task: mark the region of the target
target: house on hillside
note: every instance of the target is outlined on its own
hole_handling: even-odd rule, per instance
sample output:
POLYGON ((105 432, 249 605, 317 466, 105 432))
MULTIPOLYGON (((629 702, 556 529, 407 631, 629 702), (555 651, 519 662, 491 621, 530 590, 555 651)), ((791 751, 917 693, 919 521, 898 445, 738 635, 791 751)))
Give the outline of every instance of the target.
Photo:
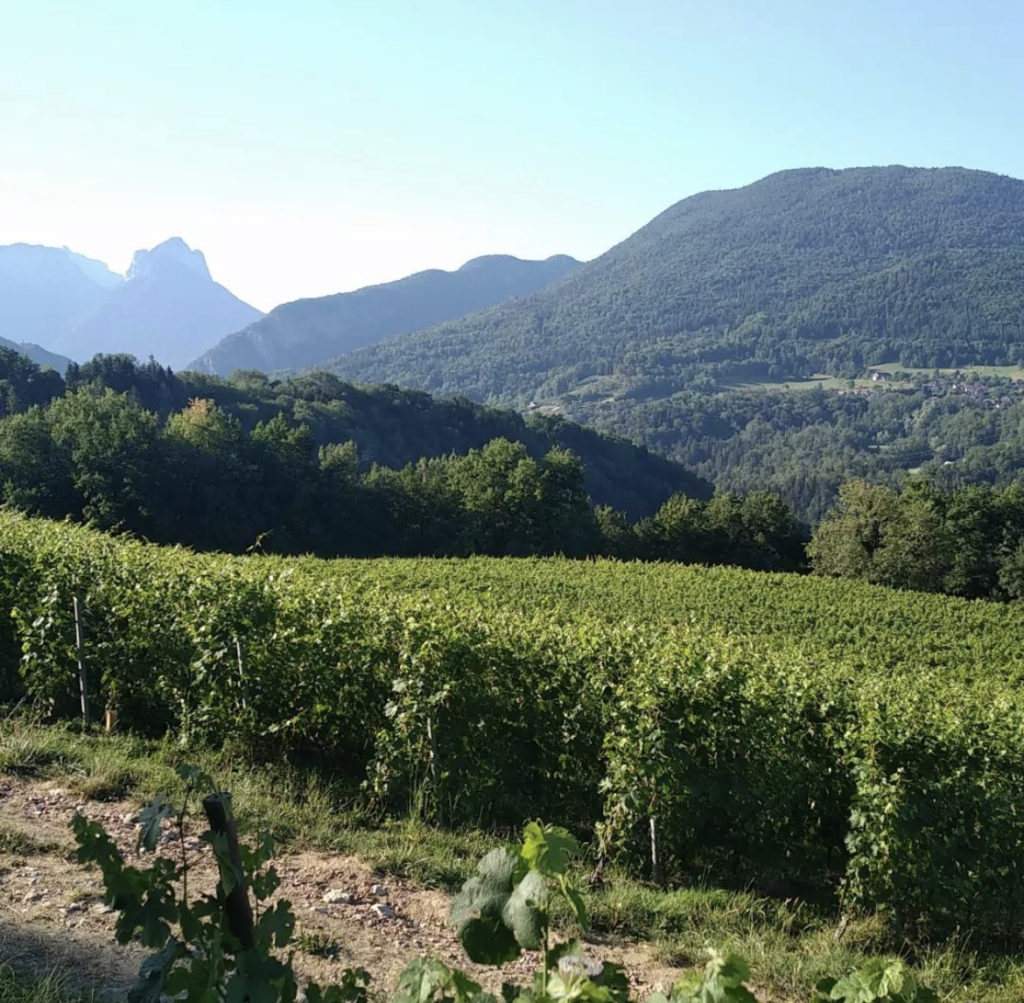
POLYGON ((882 370, 869 370, 871 380, 875 382, 885 382, 891 380, 892 377, 890 373, 882 370))

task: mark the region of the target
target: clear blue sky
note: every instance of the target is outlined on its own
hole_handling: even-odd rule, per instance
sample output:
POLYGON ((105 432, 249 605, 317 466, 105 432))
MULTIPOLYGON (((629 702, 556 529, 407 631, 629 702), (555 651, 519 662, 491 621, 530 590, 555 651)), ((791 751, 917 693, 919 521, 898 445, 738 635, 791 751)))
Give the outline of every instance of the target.
POLYGON ((135 249, 177 234, 206 253, 214 277, 262 309, 292 298, 350 289, 429 267, 454 267, 481 253, 596 256, 672 203, 703 189, 734 187, 787 167, 882 164, 963 165, 1024 177, 1024 5, 1012 0, 698 0, 434 0, 417 3, 392 0, 130 0, 7 0, 0 24, 0 242, 66 244, 123 271, 135 249))

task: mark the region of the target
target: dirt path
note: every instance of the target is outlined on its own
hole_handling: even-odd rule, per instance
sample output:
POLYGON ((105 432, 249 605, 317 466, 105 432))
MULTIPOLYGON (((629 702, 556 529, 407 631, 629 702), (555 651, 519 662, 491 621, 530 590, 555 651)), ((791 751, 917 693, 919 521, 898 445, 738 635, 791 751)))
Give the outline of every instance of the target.
MULTIPOLYGON (((0 829, 46 846, 45 852, 23 853, 0 852, 0 960, 24 969, 45 969, 61 964, 76 983, 121 994, 134 979, 143 951, 118 946, 113 939, 114 914, 103 904, 99 870, 73 863, 69 821, 76 808, 102 823, 128 857, 133 857, 137 829, 133 802, 80 804, 72 792, 54 784, 0 776, 0 829)), ((389 876, 375 873, 357 858, 305 851, 283 854, 275 863, 282 882, 278 895, 291 901, 297 920, 296 967, 303 978, 334 982, 345 967, 363 967, 373 975, 376 989, 390 991, 409 959, 426 953, 461 968, 494 992, 502 981, 528 982, 537 958, 528 956, 499 970, 469 964, 447 923, 449 895, 389 876), (331 892, 347 901, 329 902, 331 892)), ((668 988, 681 972, 653 963, 645 946, 625 942, 595 945, 590 950, 602 960, 623 963, 635 990, 643 996, 655 988, 668 988)), ((186 840, 192 888, 211 888, 215 877, 208 852, 193 835, 186 840)), ((170 853, 172 832, 164 833, 170 853)))

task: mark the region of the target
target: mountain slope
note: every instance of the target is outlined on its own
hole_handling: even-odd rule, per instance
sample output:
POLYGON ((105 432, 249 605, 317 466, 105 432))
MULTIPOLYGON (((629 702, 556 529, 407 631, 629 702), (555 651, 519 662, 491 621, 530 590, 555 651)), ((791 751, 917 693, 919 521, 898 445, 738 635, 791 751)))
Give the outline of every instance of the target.
POLYGON ((14 351, 25 356, 40 367, 49 367, 62 375, 71 362, 68 358, 49 351, 36 344, 27 342, 15 343, 0 337, 0 347, 14 351))
POLYGON ((67 249, 24 244, 0 246, 0 336, 11 343, 34 342, 52 345, 58 334, 82 315, 91 311, 105 298, 108 290, 124 281, 99 262, 75 254, 67 249))
POLYGON ((1014 363, 1024 354, 1024 181, 960 168, 926 169, 883 167, 836 171, 822 168, 781 172, 741 189, 701 193, 674 205, 629 238, 558 284, 525 298, 426 331, 395 338, 329 362, 330 370, 346 378, 369 382, 386 381, 478 398, 522 402, 531 398, 571 402, 572 397, 660 399, 685 388, 710 388, 736 380, 796 378, 820 371, 849 376, 887 360, 918 366, 1014 363))
POLYGON ((262 313, 213 281, 201 252, 193 250, 179 238, 172 238, 149 251, 138 251, 124 281, 108 289, 90 310, 84 311, 48 342, 54 349, 81 361, 99 353, 129 353, 141 358, 151 356, 178 369, 212 341, 261 317, 262 313))
POLYGON ((283 304, 250 326, 226 337, 187 368, 226 376, 236 369, 281 370, 307 367, 392 335, 417 330, 470 313, 514 297, 527 295, 575 270, 581 264, 569 256, 554 256, 542 261, 523 260, 510 256, 494 255, 473 259, 456 271, 429 270, 392 282, 344 293, 283 304))

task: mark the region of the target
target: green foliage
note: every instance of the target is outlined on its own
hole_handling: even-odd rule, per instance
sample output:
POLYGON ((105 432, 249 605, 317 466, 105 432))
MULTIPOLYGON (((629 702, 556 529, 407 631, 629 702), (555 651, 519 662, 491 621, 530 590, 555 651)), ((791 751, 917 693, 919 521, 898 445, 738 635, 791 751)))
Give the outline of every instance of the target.
MULTIPOLYGON (((495 848, 478 863, 478 874, 468 880, 452 903, 451 920, 458 936, 470 960, 487 964, 500 964, 519 957, 520 949, 515 933, 503 914, 511 896, 516 860, 506 851, 495 848)), ((538 946, 535 941, 530 947, 538 946)))
POLYGON ((483 992, 480 986, 461 972, 450 968, 438 959, 420 958, 412 961, 399 976, 398 995, 393 999, 393 1003, 494 1003, 494 997, 483 992))
POLYGON ((945 591, 970 597, 1008 599, 1017 598, 1016 569, 1024 532, 1024 493, 1018 485, 1002 490, 972 486, 944 493, 922 482, 913 483, 899 493, 892 489, 858 480, 841 486, 838 505, 818 524, 807 550, 815 573, 837 577, 856 578, 893 587, 926 591, 945 591))
MULTIPOLYGON (((159 855, 148 868, 130 868, 102 826, 76 813, 72 820, 79 860, 100 866, 107 899, 119 912, 115 933, 121 944, 134 940, 151 950, 127 999, 141 1003, 172 997, 214 1003, 293 1003, 300 992, 290 953, 281 955, 293 942, 296 921, 289 902, 282 899, 260 911, 280 885, 274 868, 265 866, 274 853, 273 841, 264 835, 253 844, 233 847, 240 863, 234 863, 226 832, 205 832, 201 838, 213 849, 220 877, 216 892, 189 901, 187 860, 182 849, 181 864, 159 855), (237 904, 228 901, 241 892, 248 910, 250 888, 258 909, 251 946, 237 930, 237 904)), ((587 911, 567 872, 579 845, 563 828, 532 821, 526 828, 518 855, 499 848, 486 854, 452 903, 451 920, 471 961, 499 966, 517 958, 523 949, 540 950, 540 964, 530 988, 503 984, 502 1003, 629 1003, 629 985, 620 966, 587 959, 576 940, 550 945, 550 893, 559 890, 584 929, 587 911)), ((851 1003, 937 1003, 938 997, 920 985, 902 962, 874 961, 842 978, 821 981, 813 1003, 835 1000, 851 1003)), ((740 957, 712 950, 703 972, 693 972, 676 982, 668 996, 657 992, 646 1003, 756 1003, 746 984, 751 973, 740 957)), ((431 957, 411 960, 399 977, 395 1003, 498 1003, 466 974, 431 957)), ((142 810, 138 849, 152 854, 162 840, 165 821, 171 820, 182 844, 191 795, 213 786, 212 779, 194 766, 180 766, 177 771, 186 788, 179 810, 159 795, 142 810)), ((370 975, 362 969, 345 969, 337 985, 306 985, 303 995, 313 1003, 368 1003, 370 975)), ((214 796, 225 805, 230 827, 231 795, 218 791, 214 796)))
POLYGON ((517 959, 522 949, 543 950, 545 958, 553 951, 561 957, 568 945, 549 946, 551 890, 559 891, 580 925, 586 927, 586 911, 580 894, 568 875, 569 856, 578 851, 578 845, 566 830, 532 821, 524 830, 524 840, 518 857, 503 849, 492 850, 478 864, 478 873, 467 881, 452 903, 451 920, 468 957, 477 963, 500 964, 517 959))
POLYGON ((612 539, 619 537, 619 551, 612 551, 618 556, 692 563, 736 565, 760 570, 791 571, 802 569, 804 561, 803 533, 793 514, 777 497, 764 492, 755 492, 742 499, 726 492, 717 492, 709 502, 674 494, 650 517, 636 525, 632 538, 623 539, 613 528, 612 539))
POLYGON ((676 982, 668 996, 656 994, 649 998, 647 1003, 756 1003, 756 997, 744 984, 750 977, 749 968, 741 958, 732 954, 725 955, 711 948, 709 959, 702 974, 695 973, 676 982))
MULTIPOLYGON (((71 596, 79 590, 95 707, 116 706, 122 727, 220 746, 229 739, 253 758, 310 757, 364 789, 360 808, 448 825, 517 825, 524 815, 562 814, 577 832, 599 830, 604 857, 669 884, 694 878, 824 901, 853 913, 879 913, 892 930, 921 939, 967 930, 979 945, 1013 937, 1024 884, 1024 825, 1016 804, 1024 776, 1024 704, 1020 695, 1022 608, 884 590, 854 582, 709 569, 555 561, 323 562, 187 554, 6 514, 0 516, 0 596, 9 597, 11 642, 22 650, 22 691, 58 718, 76 714, 77 691, 71 596)), ((537 834, 535 868, 557 884, 566 848, 537 834)), ((30 769, 38 756, 13 745, 0 753, 30 769)), ((498 922, 505 900, 487 914, 498 922)))
MULTIPOLYGON (((552 500, 545 517, 555 520, 550 532, 559 533, 558 512, 580 492, 629 512, 634 519, 648 514, 674 491, 706 496, 711 486, 678 466, 622 440, 604 436, 559 418, 530 417, 456 400, 440 400, 392 386, 360 389, 321 372, 282 381, 244 377, 231 381, 194 374, 175 375, 152 362, 139 366, 131 356, 111 355, 69 367, 66 385, 55 373, 43 373, 19 355, 17 366, 49 389, 37 394, 16 394, 9 409, 0 408, 0 495, 9 504, 58 518, 70 515, 169 542, 241 551, 268 532, 272 549, 294 552, 349 553, 414 550, 424 544, 415 534, 404 539, 401 524, 379 516, 380 498, 361 488, 361 481, 373 464, 410 476, 421 458, 433 458, 442 470, 495 439, 519 443, 542 472, 535 487, 552 500)), ((0 391, 5 370, 0 356, 0 391)))
POLYGON ((839 979, 826 979, 819 983, 811 1003, 828 1003, 835 1000, 844 1003, 874 1003, 879 1000, 888 1003, 938 1003, 939 997, 931 990, 920 985, 902 961, 887 962, 882 959, 873 959, 864 966, 839 979))
MULTIPOLYGON (((168 997, 211 1003, 293 1003, 299 990, 289 955, 283 962, 278 954, 292 943, 296 921, 289 902, 282 900, 259 911, 260 904, 269 901, 279 884, 275 869, 266 866, 273 853, 273 841, 264 836, 251 846, 241 846, 241 867, 233 864, 226 835, 207 830, 200 838, 210 846, 217 861, 220 878, 217 890, 189 900, 188 866, 184 851, 184 828, 193 794, 214 788, 211 778, 194 767, 182 766, 177 773, 186 786, 183 801, 177 810, 161 795, 141 810, 138 850, 154 855, 165 832, 163 822, 173 820, 172 832, 182 844, 180 863, 157 853, 149 867, 130 867, 101 824, 76 813, 70 822, 77 844, 77 861, 96 864, 102 872, 106 901, 119 912, 114 932, 119 944, 135 941, 153 952, 141 962, 139 977, 127 996, 131 1003, 155 1003, 168 997), (239 886, 254 898, 258 909, 251 946, 244 943, 226 908, 226 900, 239 886)), ((363 970, 347 971, 340 985, 308 987, 307 998, 318 1003, 367 1003, 368 976, 363 970)), ((225 802, 230 820, 230 795, 217 794, 225 802)))

